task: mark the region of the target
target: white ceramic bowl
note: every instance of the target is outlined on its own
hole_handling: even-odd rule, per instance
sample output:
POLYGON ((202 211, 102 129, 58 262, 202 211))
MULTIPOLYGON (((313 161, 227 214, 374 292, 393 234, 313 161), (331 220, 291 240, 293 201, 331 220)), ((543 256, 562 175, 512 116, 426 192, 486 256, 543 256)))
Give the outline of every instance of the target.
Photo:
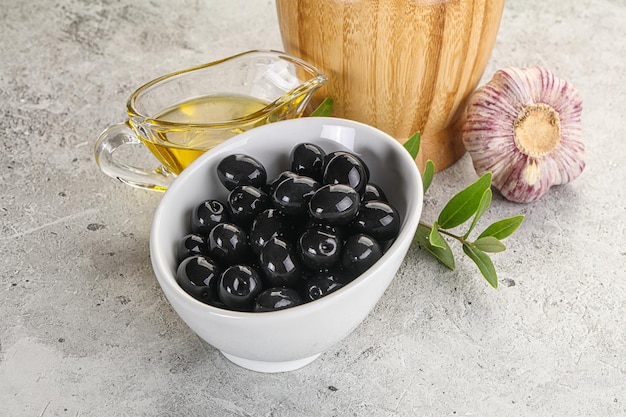
POLYGON ((390 136, 370 126, 344 119, 311 117, 277 122, 253 129, 228 140, 200 157, 179 176, 164 195, 155 213, 151 232, 150 247, 153 269, 166 298, 185 323, 204 340, 222 352, 226 358, 245 368, 261 372, 279 372, 297 369, 311 362, 324 351, 344 338, 364 320, 388 287, 406 255, 421 215, 423 196, 421 178, 414 162, 406 150, 390 136), (368 270, 346 286, 318 300, 280 311, 259 313, 230 311, 210 306, 194 299, 179 287, 175 278, 177 241, 188 232, 188 220, 192 207, 209 198, 225 199, 227 192, 217 179, 216 166, 223 157, 233 153, 244 153, 261 160, 268 172, 268 178, 273 178, 287 167, 288 155, 293 146, 302 142, 315 142, 328 151, 346 149, 359 155, 369 166, 371 180, 383 188, 389 200, 399 211, 402 223, 400 234, 381 259, 368 270))

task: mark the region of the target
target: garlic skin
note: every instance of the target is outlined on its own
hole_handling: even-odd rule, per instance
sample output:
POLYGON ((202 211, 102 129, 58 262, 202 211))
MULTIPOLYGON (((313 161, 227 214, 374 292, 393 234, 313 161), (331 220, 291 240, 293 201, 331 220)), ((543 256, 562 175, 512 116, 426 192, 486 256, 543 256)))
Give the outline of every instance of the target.
POLYGON ((547 193, 551 186, 568 183, 580 175, 585 166, 585 148, 581 139, 582 131, 581 115, 582 111, 582 98, 577 89, 570 83, 554 76, 549 70, 539 67, 519 68, 509 67, 497 71, 489 82, 475 91, 468 102, 462 133, 462 140, 472 159, 475 170, 480 175, 488 171, 492 172, 492 183, 506 199, 520 203, 529 203, 537 200, 547 193))

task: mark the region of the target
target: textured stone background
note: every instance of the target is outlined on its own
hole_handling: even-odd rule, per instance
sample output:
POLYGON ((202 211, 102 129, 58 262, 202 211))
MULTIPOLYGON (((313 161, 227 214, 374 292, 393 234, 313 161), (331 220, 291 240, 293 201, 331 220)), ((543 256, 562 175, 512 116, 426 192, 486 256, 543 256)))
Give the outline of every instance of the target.
MULTIPOLYGON (((521 230, 507 241, 508 252, 494 256, 502 284, 498 290, 490 289, 471 263, 459 256, 457 270, 448 271, 414 245, 386 294, 362 326, 307 367, 287 374, 263 375, 238 368, 194 335, 176 316, 162 295, 150 268, 148 244, 150 222, 160 195, 125 187, 100 173, 91 154, 97 134, 108 125, 123 120, 125 100, 136 87, 157 76, 253 48, 282 49, 272 0, 161 1, 61 0, 53 2, 0 0, 0 318, 0 416, 379 416, 626 416, 626 148, 624 144, 626 63, 625 0, 518 0, 507 3, 498 40, 483 81, 503 66, 543 65, 578 86, 584 98, 584 131, 589 163, 581 178, 569 185, 556 188, 536 204, 519 206, 497 197, 483 222, 520 213, 527 214, 521 230)), ((467 155, 454 166, 438 174, 425 202, 424 218, 431 221, 450 196, 476 178, 467 155)))

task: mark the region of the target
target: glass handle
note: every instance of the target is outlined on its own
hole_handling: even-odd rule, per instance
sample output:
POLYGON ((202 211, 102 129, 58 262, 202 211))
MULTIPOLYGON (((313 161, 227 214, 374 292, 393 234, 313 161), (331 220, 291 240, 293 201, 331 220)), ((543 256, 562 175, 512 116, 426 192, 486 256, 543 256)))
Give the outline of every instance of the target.
POLYGON ((123 146, 144 146, 127 122, 113 125, 104 130, 100 135, 95 145, 94 154, 96 162, 101 170, 107 175, 129 185, 141 188, 158 191, 165 191, 174 179, 174 175, 168 173, 161 167, 151 170, 130 165, 123 162, 116 158, 115 152, 123 146))

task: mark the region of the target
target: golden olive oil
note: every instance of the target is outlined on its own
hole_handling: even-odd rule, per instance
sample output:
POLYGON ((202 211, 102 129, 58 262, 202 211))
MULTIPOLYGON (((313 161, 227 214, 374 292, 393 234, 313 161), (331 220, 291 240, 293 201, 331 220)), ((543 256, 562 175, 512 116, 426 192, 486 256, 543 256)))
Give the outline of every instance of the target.
POLYGON ((251 117, 248 122, 241 121, 265 107, 268 103, 252 97, 231 95, 215 95, 197 98, 183 102, 165 110, 153 119, 149 131, 157 133, 153 137, 143 138, 146 145, 160 160, 168 171, 177 175, 203 153, 235 135, 251 128, 268 122, 267 115, 260 114, 259 117, 251 117), (238 122, 235 127, 231 124, 234 120, 238 122))

